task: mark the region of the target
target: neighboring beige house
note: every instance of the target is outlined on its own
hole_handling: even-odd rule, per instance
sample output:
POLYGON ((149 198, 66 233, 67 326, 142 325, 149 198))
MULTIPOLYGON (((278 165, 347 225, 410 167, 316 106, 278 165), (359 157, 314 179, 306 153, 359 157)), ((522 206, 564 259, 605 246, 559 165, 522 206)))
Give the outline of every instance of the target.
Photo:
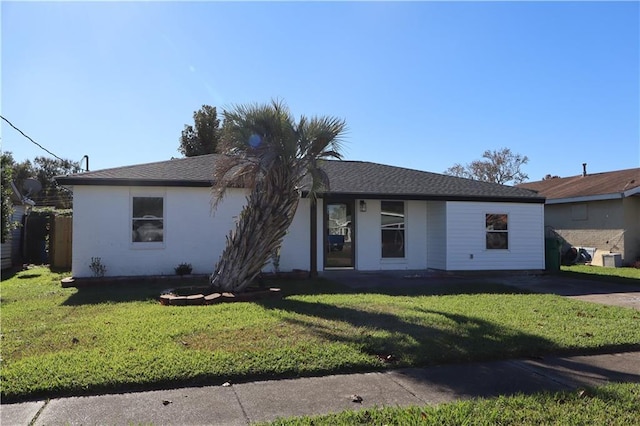
MULTIPOLYGON (((630 265, 640 258, 640 168, 590 174, 586 170, 586 164, 583 164, 583 174, 566 178, 552 177, 541 181, 524 183, 518 187, 537 191, 539 195, 546 197, 545 210, 545 225, 548 231, 554 231, 574 247, 587 247, 599 249, 597 254, 601 252, 621 253, 622 265, 630 265)), ((599 258, 593 261, 597 264, 601 262, 599 258)))

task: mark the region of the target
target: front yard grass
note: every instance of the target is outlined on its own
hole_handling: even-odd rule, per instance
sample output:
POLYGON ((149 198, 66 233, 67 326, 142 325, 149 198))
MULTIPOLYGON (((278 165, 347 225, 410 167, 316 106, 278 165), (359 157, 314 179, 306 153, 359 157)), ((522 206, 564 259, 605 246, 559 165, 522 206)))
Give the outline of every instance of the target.
POLYGON ((577 277, 606 280, 620 282, 626 282, 636 284, 638 284, 640 280, 640 268, 625 267, 619 268, 615 268, 586 265, 576 265, 564 266, 564 265, 560 267, 563 274, 577 277))
POLYGON ((618 425, 623 426, 640 424, 640 383, 622 383, 570 392, 546 392, 530 395, 503 396, 489 399, 480 399, 442 404, 437 406, 411 407, 403 408, 399 407, 348 411, 329 415, 282 419, 267 424, 272 426, 375 425, 419 425, 430 426, 453 425, 515 425, 519 426, 556 425, 618 425))
POLYGON ((216 384, 266 378, 305 376, 468 361, 501 359, 549 354, 584 353, 640 348, 640 312, 631 309, 597 305, 551 295, 523 294, 512 288, 480 284, 474 289, 452 287, 445 292, 413 289, 412 295, 388 292, 354 293, 323 279, 297 282, 282 282, 285 299, 186 307, 162 306, 157 302, 160 286, 115 286, 99 289, 61 288, 60 275, 43 268, 32 268, 1 282, 2 326, 1 396, 5 402, 31 398, 185 385, 216 384), (393 362, 384 361, 391 354, 393 362))

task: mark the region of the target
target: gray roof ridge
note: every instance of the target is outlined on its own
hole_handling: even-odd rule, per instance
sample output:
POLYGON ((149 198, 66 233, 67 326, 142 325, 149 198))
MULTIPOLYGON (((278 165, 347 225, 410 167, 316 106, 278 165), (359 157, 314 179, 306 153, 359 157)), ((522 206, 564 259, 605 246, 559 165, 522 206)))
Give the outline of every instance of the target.
POLYGON ((210 154, 205 154, 197 156, 171 158, 167 160, 161 160, 122 166, 111 167, 78 173, 75 173, 71 175, 58 175, 53 178, 59 178, 72 176, 76 177, 83 177, 90 176, 93 174, 114 171, 126 170, 134 168, 138 168, 142 166, 151 166, 166 163, 190 160, 201 157, 211 157, 218 156, 221 154, 214 153, 210 154))
POLYGON ((451 175, 447 175, 443 173, 440 173, 424 170, 408 167, 379 163, 371 161, 359 160, 339 160, 329 159, 324 161, 344 162, 348 162, 365 164, 369 164, 397 169, 401 169, 403 170, 424 173, 432 175, 436 175, 448 177, 456 177, 462 179, 472 180, 473 181, 480 182, 482 181, 477 181, 473 179, 464 178, 451 175))
POLYGON ((370 164, 385 167, 414 172, 421 173, 428 175, 462 180, 468 182, 479 183, 484 185, 516 188, 521 190, 524 189, 536 193, 538 192, 525 188, 520 188, 516 185, 501 184, 496 182, 489 182, 460 176, 450 175, 447 174, 407 167, 393 165, 361 160, 335 160, 331 159, 324 161, 341 162, 348 162, 366 164, 370 164))

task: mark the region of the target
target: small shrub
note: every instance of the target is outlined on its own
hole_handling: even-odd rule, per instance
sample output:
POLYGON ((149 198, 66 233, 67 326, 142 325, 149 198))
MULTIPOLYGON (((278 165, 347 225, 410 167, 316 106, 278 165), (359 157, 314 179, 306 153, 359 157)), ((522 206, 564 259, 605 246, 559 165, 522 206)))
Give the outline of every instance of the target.
POLYGON ((189 263, 181 263, 176 267, 174 268, 177 275, 182 276, 186 275, 190 275, 192 271, 192 265, 189 263))
POLYGON ((107 268, 103 263, 102 265, 101 258, 99 257, 91 257, 91 262, 89 266, 91 270, 93 273, 94 277, 104 277, 107 268))

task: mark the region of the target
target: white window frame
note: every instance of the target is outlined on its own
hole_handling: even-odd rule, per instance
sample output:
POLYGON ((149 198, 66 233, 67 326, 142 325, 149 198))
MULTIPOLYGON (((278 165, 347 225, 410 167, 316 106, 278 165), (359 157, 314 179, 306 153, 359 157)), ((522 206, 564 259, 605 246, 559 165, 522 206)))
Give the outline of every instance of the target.
POLYGON ((484 217, 484 237, 485 243, 484 247, 486 251, 507 251, 511 248, 510 239, 510 214, 507 212, 485 212, 484 217), (506 216, 507 230, 487 230, 487 215, 502 215, 506 216), (503 233, 507 235, 507 248, 492 248, 487 246, 487 235, 490 233, 503 233))
POLYGON ((131 248, 136 249, 164 249, 166 246, 167 236, 166 217, 167 205, 166 192, 163 190, 130 190, 129 201, 128 230, 128 240, 131 248), (134 242, 132 236, 133 226, 135 218, 133 216, 133 202, 134 198, 162 198, 163 202, 162 209, 162 215, 163 233, 162 241, 146 242, 134 242))

